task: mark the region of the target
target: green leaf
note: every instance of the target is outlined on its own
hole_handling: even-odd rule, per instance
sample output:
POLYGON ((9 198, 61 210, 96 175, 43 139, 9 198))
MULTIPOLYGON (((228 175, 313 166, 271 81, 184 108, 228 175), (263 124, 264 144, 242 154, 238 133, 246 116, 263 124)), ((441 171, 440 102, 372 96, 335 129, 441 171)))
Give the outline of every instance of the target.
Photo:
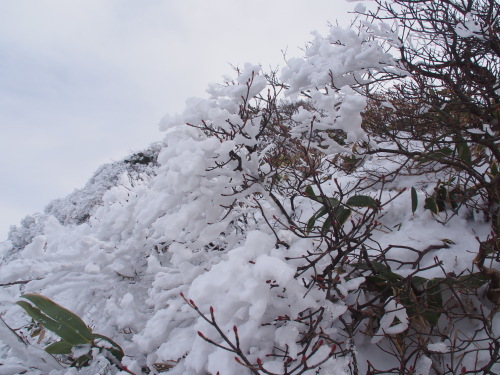
POLYGON ((336 210, 335 215, 336 221, 340 226, 344 225, 347 220, 348 220, 351 214, 351 210, 340 207, 336 210))
POLYGON ((391 269, 385 265, 379 262, 372 261, 370 262, 371 268, 366 262, 361 262, 357 263, 357 267, 368 271, 372 271, 372 267, 377 273, 377 277, 383 280, 394 282, 400 281, 403 277, 391 271, 391 269))
POLYGON ((358 262, 356 265, 357 268, 360 268, 364 270, 372 270, 372 267, 377 273, 381 273, 385 272, 390 271, 389 267, 388 267, 381 263, 379 262, 374 261, 370 262, 370 266, 368 263, 364 262, 358 262))
POLYGON ((443 304, 440 284, 443 282, 443 278, 435 278, 437 279, 432 279, 427 282, 426 286, 426 290, 428 297, 428 307, 434 309, 441 309, 443 304))
POLYGON ((311 185, 308 185, 305 189, 305 194, 309 197, 316 200, 317 198, 315 194, 311 185))
POLYGON ((377 202, 374 198, 368 196, 358 195, 357 196, 353 196, 351 197, 347 200, 346 205, 350 206, 359 207, 368 207, 373 209, 376 210, 378 209, 377 202))
POLYGON ((428 281, 428 279, 419 276, 415 276, 415 275, 411 277, 411 280, 413 284, 416 288, 418 288, 424 284, 424 283, 428 281))
POLYGON ((443 158, 449 156, 453 154, 453 150, 448 147, 443 147, 443 148, 433 151, 421 155, 418 161, 419 163, 423 163, 431 161, 438 161, 443 158))
POLYGON ((29 316, 41 324, 46 328, 50 330, 54 329, 55 330, 60 326, 57 322, 43 314, 41 312, 39 309, 24 301, 17 301, 16 303, 24 309, 29 316))
POLYGON ((85 344, 91 342, 93 338, 91 329, 75 314, 47 298, 38 294, 33 293, 20 296, 30 301, 35 307, 24 301, 18 301, 17 304, 23 308, 32 318, 38 321, 47 329, 55 333, 70 344, 77 345, 85 344))
POLYGON ((332 221, 330 215, 325 221, 323 224, 321 231, 321 232, 323 235, 327 234, 329 229, 332 225, 332 221))
MULTIPOLYGON (((309 219, 306 228, 306 230, 309 234, 310 232, 314 226, 316 221, 317 220, 328 213, 328 209, 326 205, 323 203, 324 205, 309 219)), ((338 207, 340 203, 337 199, 333 198, 328 198, 328 202, 332 208, 338 207)))
POLYGON ((438 213, 439 215, 439 209, 435 198, 433 197, 429 197, 425 199, 425 203, 424 208, 427 209, 431 210, 431 212, 437 215, 438 213))
POLYGON ((70 367, 83 368, 81 367, 89 366, 90 364, 91 357, 90 356, 90 352, 89 354, 85 354, 79 357, 74 361, 71 363, 70 367))
POLYGON ((491 163, 490 172, 492 176, 496 176, 498 173, 498 168, 496 162, 491 163))
POLYGON ((488 276, 482 273, 479 272, 471 274, 462 276, 458 278, 454 284, 460 288, 464 288, 472 290, 474 290, 480 287, 486 283, 490 280, 488 276))
POLYGON ((326 219, 323 225, 322 229, 322 233, 325 234, 327 233, 329 229, 333 224, 334 223, 338 226, 343 226, 350 216, 351 214, 351 210, 343 208, 344 207, 337 207, 337 208, 334 213, 334 217, 330 216, 326 219))
POLYGON ((460 136, 457 140, 456 146, 456 150, 459 158, 467 164, 471 164, 472 160, 471 153, 466 141, 462 138, 460 136))
POLYGON ((418 198, 416 190, 413 186, 411 189, 411 197, 412 209, 412 213, 415 213, 416 209, 417 211, 418 203, 418 198))
POLYGON ((439 318, 441 314, 434 310, 428 309, 421 313, 422 317, 433 327, 435 327, 437 324, 439 320, 439 318))
POLYGON ((328 200, 329 206, 334 209, 338 207, 340 207, 341 204, 340 201, 335 198, 331 197, 332 198, 327 198, 328 200))
POLYGON ((309 219, 307 225, 306 230, 309 234, 315 224, 316 220, 323 216, 327 213, 327 210, 325 206, 323 206, 309 219))
POLYGON ((386 288, 387 284, 387 280, 386 279, 379 276, 375 276, 371 275, 372 276, 367 276, 366 275, 365 280, 368 290, 373 291, 382 291, 386 288))
POLYGON ((500 232, 500 207, 499 207, 496 212, 497 213, 493 215, 492 220, 492 226, 493 232, 497 234, 497 236, 500 232))
POLYGON ((45 351, 51 354, 71 354, 72 350, 72 349, 74 345, 69 343, 69 342, 62 340, 57 342, 56 342, 49 345, 45 348, 45 351))
POLYGON ((124 352, 122 348, 115 342, 111 339, 103 335, 97 334, 93 334, 93 338, 103 340, 108 342, 112 347, 110 348, 106 347, 107 350, 112 354, 120 361, 122 360, 124 356, 124 352))
POLYGON ((425 308, 422 315, 427 321, 433 327, 437 325, 441 312, 443 304, 441 288, 441 285, 443 281, 442 277, 429 280, 426 284, 426 288, 425 292, 426 300, 425 308))
POLYGON ((306 233, 310 233, 312 229, 314 226, 316 219, 316 215, 314 214, 308 221, 306 227, 306 233))

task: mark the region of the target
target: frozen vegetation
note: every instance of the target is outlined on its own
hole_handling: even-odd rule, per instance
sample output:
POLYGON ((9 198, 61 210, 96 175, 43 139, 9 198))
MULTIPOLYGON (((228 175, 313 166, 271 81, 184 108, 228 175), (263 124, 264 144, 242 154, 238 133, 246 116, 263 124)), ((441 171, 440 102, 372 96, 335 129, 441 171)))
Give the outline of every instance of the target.
POLYGON ((500 321, 497 314, 500 293, 499 246, 498 107, 491 107, 491 100, 499 101, 498 56, 498 3, 474 0, 472 9, 453 10, 451 1, 414 3, 400 0, 396 11, 380 1, 381 13, 371 14, 357 5, 359 26, 351 29, 331 28, 329 35, 315 35, 302 58, 291 58, 280 72, 264 72, 259 65, 246 64, 220 84, 210 84, 207 99, 189 98, 183 115, 167 116, 160 122, 164 140, 120 161, 102 166, 82 189, 50 203, 43 214, 29 216, 11 229, 8 240, 0 245, 0 373, 7 374, 289 374, 432 374, 499 373, 500 321), (16 303, 32 293, 41 294, 79 316, 100 338, 73 344, 42 320, 33 319, 16 303), (445 63, 448 47, 475 53, 476 74, 460 73, 462 63, 474 69, 469 60, 453 57, 445 63), (58 341, 70 349, 49 353, 42 349, 58 341), (413 13, 425 18, 422 25, 407 23, 413 13), (125 356, 115 354, 112 341, 121 347, 125 356), (455 27, 444 29, 435 18, 455 27), (449 33, 457 43, 449 46, 449 33))

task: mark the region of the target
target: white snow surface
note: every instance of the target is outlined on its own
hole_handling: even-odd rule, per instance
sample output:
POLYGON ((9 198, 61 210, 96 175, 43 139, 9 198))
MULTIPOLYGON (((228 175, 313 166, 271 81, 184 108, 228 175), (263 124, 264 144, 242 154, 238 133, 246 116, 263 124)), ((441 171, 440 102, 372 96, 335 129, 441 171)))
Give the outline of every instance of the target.
POLYGON ((371 341, 372 344, 376 344, 380 342, 385 335, 392 335, 404 332, 408 329, 408 317, 406 313, 406 309, 403 306, 396 302, 394 298, 390 298, 386 303, 385 308, 385 314, 381 319, 379 328, 377 332, 371 341))
POLYGON ((438 342, 436 343, 431 343, 427 345, 427 347, 430 351, 435 352, 446 353, 449 349, 448 345, 446 343, 442 342, 438 342))

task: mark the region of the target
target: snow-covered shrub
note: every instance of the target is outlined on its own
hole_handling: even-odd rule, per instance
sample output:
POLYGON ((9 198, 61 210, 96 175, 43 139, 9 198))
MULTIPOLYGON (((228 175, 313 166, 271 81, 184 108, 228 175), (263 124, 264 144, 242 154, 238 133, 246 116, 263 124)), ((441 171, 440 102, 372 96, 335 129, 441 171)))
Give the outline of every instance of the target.
POLYGON ((42 214, 35 214, 33 215, 29 215, 22 219, 19 226, 11 226, 8 237, 15 249, 22 249, 27 245, 32 242, 33 238, 43 233, 44 225, 45 219, 46 221, 46 216, 42 214))
MULTIPOLYGON (((386 16, 403 25, 363 21, 358 29, 344 30, 333 26, 327 37, 316 35, 302 58, 290 59, 282 72, 263 72, 259 66, 247 64, 221 85, 211 84, 206 99, 189 99, 183 115, 165 117, 160 126, 166 133, 157 158, 158 166, 146 183, 136 183, 136 174, 128 184, 114 183, 94 190, 76 203, 93 208, 89 216, 61 207, 58 219, 48 215, 42 232, 0 269, 3 319, 33 346, 35 329, 11 303, 22 293, 38 292, 62 304, 123 348, 125 355, 119 367, 97 355, 90 363, 90 371, 114 374, 126 368, 130 373, 209 374, 425 374, 494 373, 499 371, 498 268, 498 234, 493 223, 462 208, 478 208, 491 213, 498 205, 498 196, 488 195, 495 179, 497 123, 485 116, 480 134, 462 110, 447 112, 463 122, 466 135, 455 128, 441 130, 431 126, 436 114, 427 117, 433 100, 392 96, 425 81, 421 91, 433 93, 434 87, 417 69, 398 54, 406 47, 431 45, 428 39, 406 38, 409 24, 394 11, 415 5, 412 1, 396 1, 402 7, 395 10, 380 2, 385 13, 368 14, 377 21, 386 16), (473 197, 486 193, 487 200, 472 198, 474 204, 453 205, 447 182, 456 177, 468 189, 479 174, 487 184, 478 186, 473 197), (435 209, 437 192, 445 208, 454 210, 452 214, 435 209)), ((22 353, 12 336, 0 349, 0 363, 11 373, 22 371, 63 373, 59 363, 22 353)), ((440 2, 418 2, 419 15, 432 15, 439 3, 460 6, 459 2, 447 0, 440 2)), ((464 100, 457 92, 436 93, 452 102, 464 100)), ((139 166, 151 159, 138 154, 127 163, 139 166)), ((465 20, 457 25, 460 38, 478 37, 464 34, 465 20)), ((113 174, 103 170, 97 175, 112 179, 113 174)))
POLYGON ((62 225, 78 225, 88 222, 93 213, 102 204, 102 196, 110 189, 121 184, 125 186, 138 184, 147 182, 155 175, 158 165, 156 161, 161 148, 161 143, 155 143, 142 151, 131 155, 120 161, 101 165, 82 189, 77 189, 66 197, 51 201, 46 207, 43 214, 28 215, 17 225, 11 226, 8 235, 9 244, 4 256, 4 261, 12 259, 21 250, 32 242, 34 238, 44 233, 44 226, 49 216, 54 216, 62 225))
POLYGON ((156 160, 161 147, 160 143, 149 146, 145 151, 133 154, 121 161, 105 164, 98 169, 82 189, 77 189, 72 193, 64 198, 55 200, 49 203, 45 209, 45 214, 54 216, 64 225, 77 225, 87 222, 98 206, 102 204, 102 197, 109 189, 119 184, 134 184, 149 180, 155 173, 157 166, 156 160))

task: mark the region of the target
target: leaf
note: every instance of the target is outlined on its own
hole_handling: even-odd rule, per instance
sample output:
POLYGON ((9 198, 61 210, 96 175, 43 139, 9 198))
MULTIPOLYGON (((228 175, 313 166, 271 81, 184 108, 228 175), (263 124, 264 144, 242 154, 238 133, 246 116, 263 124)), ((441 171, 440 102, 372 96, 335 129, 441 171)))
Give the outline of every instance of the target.
POLYGON ((445 238, 444 238, 440 240, 442 241, 442 242, 446 244, 453 245, 457 244, 453 241, 449 239, 445 238))
POLYGON ((427 309, 421 313, 422 317, 433 327, 435 327, 437 324, 439 320, 439 318, 441 314, 434 310, 427 309))
POLYGON ((367 263, 361 262, 357 263, 357 267, 368 271, 372 271, 372 268, 377 273, 377 277, 383 280, 394 282, 400 281, 403 277, 391 271, 389 267, 383 264, 378 262, 373 261, 370 262, 371 268, 367 263))
POLYGON ((57 334, 62 338, 75 345, 87 343, 88 342, 84 340, 73 331, 75 330, 67 329, 67 327, 62 325, 58 322, 43 314, 39 309, 24 301, 15 302, 24 309, 28 315, 41 324, 47 329, 57 334))
POLYGON ((106 348, 109 352, 115 356, 120 362, 124 356, 124 352, 122 348, 115 342, 111 339, 103 335, 97 334, 93 334, 93 338, 102 340, 106 341, 110 344, 111 344, 112 348, 106 348))
POLYGON ((365 280, 368 290, 373 291, 379 291, 379 292, 384 290, 387 284, 387 280, 386 279, 379 276, 375 276, 371 275, 373 276, 367 276, 366 275, 365 280))
POLYGON ((154 363, 153 366, 157 372, 161 373, 162 372, 167 372, 174 367, 175 367, 176 364, 162 363, 154 363))
POLYGON ((384 273, 391 272, 390 268, 382 263, 374 261, 371 261, 369 266, 369 264, 365 262, 360 262, 356 264, 357 267, 366 270, 372 270, 372 267, 378 274, 384 273))
POLYGON ((358 195, 357 196, 353 196, 351 197, 347 200, 346 205, 350 206, 359 207, 368 207, 373 209, 376 210, 378 209, 377 201, 373 198, 368 196, 358 195))
POLYGON ((304 193, 309 197, 316 200, 317 198, 315 194, 311 185, 308 185, 305 189, 304 193))
POLYGON ((422 315, 427 321, 433 327, 437 325, 439 318, 441 314, 442 306, 443 305, 441 288, 440 286, 443 281, 443 278, 436 278, 427 281, 425 293, 426 299, 425 309, 422 313, 422 315))
POLYGON ((49 345, 44 350, 50 354, 71 354, 72 350, 72 349, 74 345, 64 340, 63 340, 56 342, 49 345))
POLYGON ((411 278, 411 280, 413 284, 416 288, 418 288, 424 284, 424 283, 428 281, 428 279, 418 276, 413 275, 411 278))
POLYGON ((90 365, 90 361, 91 359, 89 356, 89 354, 84 354, 71 363, 70 367, 82 368, 83 367, 90 365))
POLYGON ((448 147, 444 147, 442 148, 425 154, 421 154, 419 159, 418 162, 419 164, 431 161, 438 161, 443 158, 451 155, 454 152, 448 147))
POLYGON ((323 206, 309 219, 307 224, 306 231, 309 233, 312 229, 313 228, 316 221, 318 219, 323 216, 327 213, 327 210, 325 206, 323 206))
POLYGON ((329 229, 335 222, 337 226, 343 226, 350 216, 351 214, 351 210, 343 208, 344 207, 337 207, 337 208, 334 213, 334 217, 330 216, 325 221, 322 228, 322 233, 325 234, 327 233, 329 229))
POLYGON ((427 209, 431 210, 431 212, 437 215, 438 213, 439 215, 439 209, 435 198, 433 197, 429 197, 425 199, 425 203, 424 208, 427 209))
POLYGON ((411 197, 412 209, 412 213, 415 213, 416 209, 417 211, 418 203, 418 198, 416 190, 413 186, 411 189, 411 197))
POLYGON ((335 198, 331 197, 333 198, 328 198, 328 200, 330 207, 334 208, 339 206, 340 205, 340 201, 335 198))
POLYGON ((337 223, 341 226, 345 224, 345 223, 349 218, 351 214, 351 210, 340 207, 339 208, 335 213, 337 223))
POLYGON ((492 220, 492 226, 494 233, 500 233, 500 207, 498 207, 496 214, 493 215, 492 220))
POLYGON ((492 176, 496 176, 498 173, 498 168, 496 162, 491 163, 490 172, 492 176))
MULTIPOLYGON (((310 232, 314 226, 316 221, 317 220, 328 213, 328 209, 326 205, 324 204, 308 221, 306 228, 306 230, 309 234, 310 232)), ((337 199, 333 198, 328 198, 328 202, 332 208, 338 207, 340 203, 337 199)))
POLYGON ((47 329, 55 333, 64 340, 74 345, 79 345, 89 343, 93 340, 92 331, 78 316, 47 298, 43 296, 33 293, 21 295, 22 297, 33 303, 36 307, 24 301, 18 301, 17 304, 23 308, 32 318, 39 322, 47 329))
POLYGON ((474 290, 480 287, 489 281, 489 277, 482 273, 478 272, 472 274, 466 275, 459 277, 455 283, 454 284, 460 288, 464 288, 472 290, 474 290))
POLYGON ((459 137, 456 144, 456 149, 458 156, 461 160, 467 164, 471 164, 472 160, 471 153, 466 141, 463 138, 459 137))
POLYGON ((440 284, 443 282, 443 278, 436 278, 428 281, 426 285, 426 290, 428 297, 428 307, 435 309, 441 309, 443 304, 440 284))

